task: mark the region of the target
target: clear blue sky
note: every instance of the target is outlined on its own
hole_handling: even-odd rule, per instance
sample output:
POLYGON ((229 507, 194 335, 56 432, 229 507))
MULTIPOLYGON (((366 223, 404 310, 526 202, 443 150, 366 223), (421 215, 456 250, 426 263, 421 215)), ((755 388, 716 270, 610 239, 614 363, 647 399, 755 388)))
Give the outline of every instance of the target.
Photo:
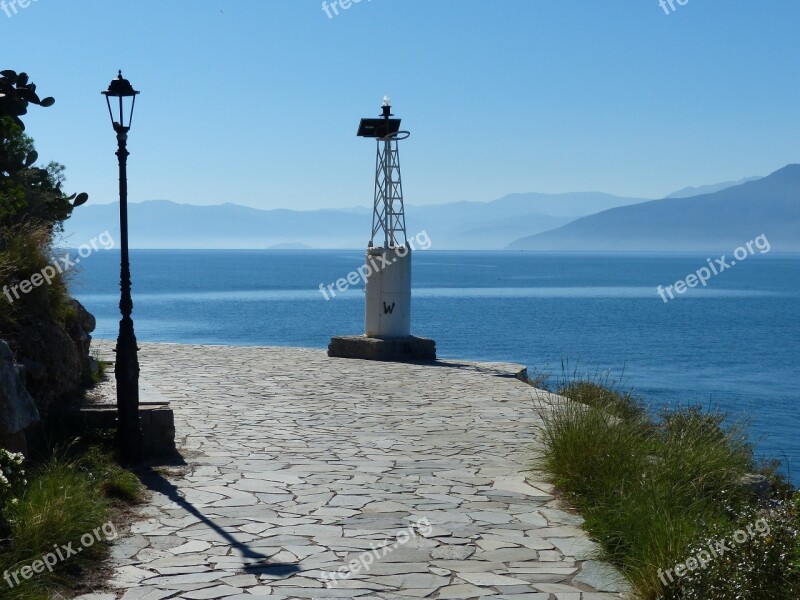
POLYGON ((623 195, 659 197, 678 188, 766 174, 800 158, 800 4, 794 0, 690 0, 668 16, 655 0, 365 0, 329 19, 318 0, 37 0, 11 17, 0 11, 0 67, 27 71, 44 94, 57 97, 54 108, 33 110, 27 122, 43 159, 65 163, 70 191, 88 191, 94 203, 116 200, 115 141, 100 92, 120 68, 141 92, 130 140, 131 200, 163 198, 185 203, 212 204, 230 201, 262 208, 308 208, 370 205, 372 198, 373 144, 354 135, 360 117, 377 115, 383 95, 391 94, 395 111, 413 135, 401 150, 407 202, 417 204, 463 200, 490 200, 512 192, 605 191, 623 195))

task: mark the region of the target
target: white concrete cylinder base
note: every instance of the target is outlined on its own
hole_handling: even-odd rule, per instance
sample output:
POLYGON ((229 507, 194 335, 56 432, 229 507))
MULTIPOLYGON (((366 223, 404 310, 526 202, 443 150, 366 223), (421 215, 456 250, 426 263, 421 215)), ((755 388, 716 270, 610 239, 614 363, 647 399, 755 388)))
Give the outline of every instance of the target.
POLYGON ((396 337, 408 337, 411 333, 411 250, 407 245, 387 248, 368 248, 366 255, 366 264, 370 272, 366 278, 366 300, 365 333, 367 337, 383 338, 396 337))
POLYGON ((365 336, 340 336, 332 338, 328 348, 328 356, 333 357, 396 362, 427 362, 436 360, 436 344, 434 340, 411 336, 411 251, 409 245, 399 247, 381 248, 367 248, 366 263, 369 268, 366 283, 365 336))

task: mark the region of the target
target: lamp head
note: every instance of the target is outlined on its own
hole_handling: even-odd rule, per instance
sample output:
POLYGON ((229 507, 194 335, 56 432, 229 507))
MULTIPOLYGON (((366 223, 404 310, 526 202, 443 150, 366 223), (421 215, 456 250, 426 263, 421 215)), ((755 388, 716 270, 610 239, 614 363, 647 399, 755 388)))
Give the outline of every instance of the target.
POLYGON ((109 85, 106 91, 101 92, 106 98, 110 117, 115 131, 122 132, 127 132, 130 128, 136 96, 141 92, 135 90, 127 79, 124 79, 120 70, 117 78, 113 79, 109 85), (112 110, 112 97, 114 100, 114 107, 112 110), (128 117, 126 125, 125 121, 126 112, 128 117), (117 111, 117 116, 113 113, 117 111), (130 108, 126 108, 129 104, 130 108))

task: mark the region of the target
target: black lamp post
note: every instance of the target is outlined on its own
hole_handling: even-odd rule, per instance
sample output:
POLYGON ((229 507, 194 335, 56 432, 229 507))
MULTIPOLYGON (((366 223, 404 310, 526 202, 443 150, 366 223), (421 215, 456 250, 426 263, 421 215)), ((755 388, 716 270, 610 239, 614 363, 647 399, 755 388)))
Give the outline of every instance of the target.
POLYGON ((142 436, 139 412, 139 373, 138 350, 131 313, 133 309, 128 244, 127 185, 127 135, 130 128, 136 96, 140 93, 134 90, 129 81, 123 78, 120 70, 118 77, 111 82, 107 90, 102 93, 106 98, 113 127, 117 135, 118 147, 116 154, 119 160, 120 219, 121 245, 121 297, 119 306, 122 315, 116 349, 115 375, 117 391, 118 424, 117 443, 121 459, 130 465, 142 460, 142 436))

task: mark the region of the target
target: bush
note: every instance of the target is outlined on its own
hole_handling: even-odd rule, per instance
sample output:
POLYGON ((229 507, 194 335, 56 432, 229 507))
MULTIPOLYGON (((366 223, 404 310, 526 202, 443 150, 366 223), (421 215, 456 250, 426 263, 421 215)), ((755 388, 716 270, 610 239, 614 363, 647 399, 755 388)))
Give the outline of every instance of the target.
POLYGON ((6 590, 7 582, 0 581, 4 600, 50 599, 51 591, 73 587, 86 569, 94 566, 107 552, 107 540, 116 538, 116 527, 111 520, 113 505, 118 498, 130 504, 141 500, 141 485, 136 477, 115 464, 109 454, 97 448, 76 452, 76 447, 70 447, 36 469, 29 484, 8 511, 10 541, 4 546, 0 546, 0 574, 17 572, 65 545, 72 543, 74 549, 81 548, 80 552, 56 562, 51 573, 47 570, 27 580, 19 576, 20 583, 6 590), (80 540, 86 536, 94 536, 93 544, 87 545, 80 540), (100 531, 106 536, 103 540, 100 531))
POLYGON ((796 511, 788 503, 767 512, 761 512, 751 509, 740 514, 736 522, 723 526, 719 526, 708 531, 706 539, 688 548, 684 557, 695 556, 710 545, 722 541, 730 542, 730 550, 710 559, 704 568, 694 569, 665 589, 660 600, 706 600, 710 598, 721 598, 735 600, 767 600, 797 598, 800 591, 797 563, 798 524, 796 511), (795 561, 786 560, 794 555, 795 561))
POLYGON ((142 485, 138 478, 131 472, 124 469, 114 462, 112 455, 108 452, 96 446, 91 446, 80 458, 75 464, 76 468, 86 474, 107 498, 119 500, 129 504, 136 504, 142 500, 142 485))
MULTIPOLYGON (((0 231, 0 291, 6 286, 10 289, 21 281, 30 279, 35 273, 39 273, 52 262, 52 235, 48 227, 42 224, 24 223, 0 231)), ((56 273, 49 284, 34 288, 26 294, 21 294, 17 300, 12 291, 0 294, 0 331, 12 331, 21 315, 34 315, 38 318, 53 320, 63 325, 70 317, 71 305, 66 282, 62 274, 56 273), (9 301, 8 294, 14 301, 9 301)))
POLYGON ((559 391, 570 398, 542 408, 543 467, 554 484, 583 513, 587 530, 600 542, 607 559, 621 569, 643 598, 739 598, 734 595, 717 595, 716 590, 733 584, 744 590, 766 590, 774 596, 749 595, 742 598, 789 598, 784 591, 800 584, 796 573, 775 557, 792 551, 797 558, 796 510, 774 513, 773 542, 758 539, 738 553, 731 564, 723 561, 690 582, 682 579, 668 588, 658 573, 686 560, 697 546, 713 536, 735 531, 762 509, 738 482, 743 475, 758 470, 742 424, 729 424, 725 415, 690 407, 663 411, 660 421, 649 418, 640 400, 593 382, 577 381, 562 385, 559 391))
POLYGON ((593 381, 571 381, 563 384, 557 389, 556 393, 579 403, 590 406, 601 407, 608 412, 621 418, 632 419, 637 419, 645 416, 646 412, 645 407, 641 399, 635 397, 629 392, 622 393, 610 388, 607 383, 600 383, 593 381))
POLYGON ((11 453, 1 448, 0 449, 0 535, 7 529, 7 522, 4 517, 9 507, 16 503, 17 500, 16 495, 27 483, 25 479, 25 472, 23 467, 24 457, 22 454, 11 453))
MULTIPOLYGON (((33 140, 24 133, 25 127, 21 117, 26 115, 30 104, 48 108, 54 104, 54 98, 40 98, 28 74, 3 69, 0 73, 0 289, 9 288, 39 272, 51 262, 54 235, 62 231, 64 221, 69 218, 75 208, 87 202, 88 196, 84 193, 67 196, 63 190, 65 179, 63 165, 52 162, 42 167, 35 166, 38 157, 33 140)), ((13 331, 21 310, 39 321, 56 320, 63 324, 68 317, 68 296, 65 283, 59 274, 51 284, 35 289, 21 298, 12 300, 4 293, 0 295, 0 334, 6 336, 13 331)))

